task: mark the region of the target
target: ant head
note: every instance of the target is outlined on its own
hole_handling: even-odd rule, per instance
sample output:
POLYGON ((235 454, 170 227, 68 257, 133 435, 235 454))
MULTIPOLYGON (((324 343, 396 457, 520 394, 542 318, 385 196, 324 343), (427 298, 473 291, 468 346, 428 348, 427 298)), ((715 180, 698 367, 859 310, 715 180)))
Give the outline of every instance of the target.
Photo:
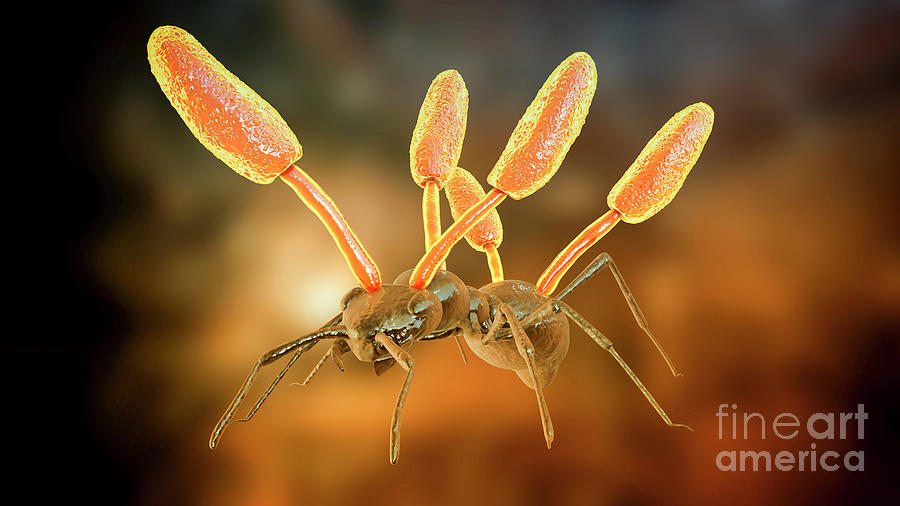
POLYGON ((384 285, 379 289, 370 293, 359 287, 352 288, 342 299, 343 314, 342 321, 347 331, 348 343, 355 356, 362 361, 373 361, 390 355, 383 347, 374 341, 374 337, 377 333, 382 332, 400 345, 430 333, 436 328, 442 317, 442 306, 437 296, 425 289, 417 289, 402 285, 384 285))

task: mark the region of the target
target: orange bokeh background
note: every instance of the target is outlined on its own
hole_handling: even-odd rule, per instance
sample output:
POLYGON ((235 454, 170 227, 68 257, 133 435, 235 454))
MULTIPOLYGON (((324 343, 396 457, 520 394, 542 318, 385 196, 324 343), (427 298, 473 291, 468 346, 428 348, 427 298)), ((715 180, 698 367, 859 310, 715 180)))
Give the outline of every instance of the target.
MULTIPOLYGON (((44 355, 66 364, 27 405, 36 410, 25 421, 42 428, 62 412, 77 413, 66 479, 101 502, 148 504, 781 504, 875 500, 888 490, 897 449, 900 276, 897 230, 900 105, 900 11, 885 2, 644 4, 459 4, 452 7, 404 1, 389 4, 308 0, 187 7, 175 2, 138 4, 96 18, 67 95, 60 109, 61 156, 84 193, 59 199, 65 227, 69 308, 59 309, 65 341, 44 355), (403 377, 398 367, 377 378, 369 365, 347 356, 344 374, 329 363, 307 387, 296 387, 326 348, 304 355, 251 423, 231 426, 216 452, 206 447, 210 431, 259 354, 328 320, 355 281, 328 234, 285 185, 257 186, 234 174, 195 140, 160 91, 146 61, 146 38, 160 24, 175 24, 189 31, 227 67, 278 109, 304 145, 301 166, 337 203, 389 282, 422 255, 421 190, 409 176, 408 147, 421 101, 435 74, 457 68, 470 90, 468 125, 460 163, 483 183, 517 121, 550 71, 573 51, 587 51, 597 63, 598 88, 585 126, 555 178, 532 197, 499 206, 505 236, 500 250, 507 278, 533 281, 568 241, 606 210, 606 194, 661 124, 686 105, 703 100, 716 110, 716 123, 706 149, 676 199, 659 215, 640 225, 621 224, 588 254, 611 253, 657 335, 685 377, 675 379, 636 324, 609 273, 601 273, 572 294, 569 303, 606 334, 675 421, 691 425, 695 432, 665 427, 614 360, 574 327, 569 355, 546 394, 557 435, 552 451, 545 449, 534 395, 513 373, 492 368, 475 357, 465 366, 452 340, 416 344, 416 370, 403 419, 399 464, 387 463, 390 415, 403 377), (863 402, 869 414, 865 440, 819 442, 819 449, 866 450, 866 471, 725 473, 715 468, 720 449, 807 450, 809 439, 718 440, 715 413, 720 402, 764 414, 854 411, 863 402), (66 397, 59 382, 69 378, 79 394, 66 397)), ((483 255, 460 243, 450 255, 447 266, 474 287, 491 281, 483 255)), ((562 284, 590 260, 585 257, 562 284)))

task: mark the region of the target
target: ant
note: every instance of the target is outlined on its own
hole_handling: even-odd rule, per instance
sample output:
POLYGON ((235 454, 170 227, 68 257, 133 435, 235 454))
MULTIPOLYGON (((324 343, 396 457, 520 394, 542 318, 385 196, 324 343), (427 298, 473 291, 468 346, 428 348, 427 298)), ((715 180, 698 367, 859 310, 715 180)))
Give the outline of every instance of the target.
POLYGON ((330 357, 342 369, 342 355, 351 352, 359 361, 372 362, 378 375, 397 363, 407 372, 391 420, 389 457, 393 464, 398 459, 400 419, 416 364, 408 349, 412 343, 454 337, 464 357, 461 336, 471 351, 491 365, 514 371, 535 394, 548 450, 555 436, 543 391, 553 380, 569 348, 570 319, 616 360, 668 426, 690 427, 673 422, 614 348, 612 342, 562 299, 589 278, 604 269, 610 270, 640 327, 654 344, 675 376, 680 375, 650 330, 646 320, 612 258, 603 252, 558 295, 552 295, 561 279, 578 258, 620 221, 639 223, 654 215, 672 200, 698 158, 713 126, 713 110, 704 103, 693 104, 676 114, 657 132, 607 197, 610 210, 583 230, 551 263, 536 283, 504 279, 498 248, 502 240, 502 228, 496 207, 508 196, 518 201, 542 187, 555 173, 584 124, 598 80, 593 60, 585 52, 574 53, 554 70, 522 117, 487 180, 493 187, 487 194, 471 174, 457 166, 465 130, 469 96, 461 76, 454 69, 439 73, 428 89, 411 139, 410 162, 412 178, 422 187, 426 253, 414 268, 399 275, 392 284, 383 284, 380 272, 330 197, 295 163, 303 154, 298 140, 276 110, 219 63, 196 39, 180 28, 164 25, 153 32, 148 43, 148 60, 163 91, 197 139, 234 170, 257 183, 269 183, 279 178, 289 185, 329 230, 360 285, 351 289, 340 302, 341 312, 315 331, 262 354, 213 431, 208 445, 214 449, 230 423, 249 421, 298 358, 324 339, 334 342, 303 383, 307 383, 330 357), (464 237, 474 249, 485 252, 493 282, 480 288, 469 287, 444 266, 451 248, 464 237), (244 418, 234 418, 260 369, 287 356, 291 357, 244 418), (439 193, 444 189, 456 222, 441 233, 439 193))

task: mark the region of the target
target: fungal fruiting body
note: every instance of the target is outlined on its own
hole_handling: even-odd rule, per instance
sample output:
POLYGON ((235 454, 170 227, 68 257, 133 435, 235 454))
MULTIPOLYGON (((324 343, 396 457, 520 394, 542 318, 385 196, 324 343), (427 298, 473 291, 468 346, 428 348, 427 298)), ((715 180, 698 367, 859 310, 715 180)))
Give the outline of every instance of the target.
POLYGON ((257 183, 270 183, 302 156, 302 149, 295 135, 275 109, 239 79, 231 73, 192 36, 188 32, 173 26, 161 26, 154 31, 148 42, 148 57, 152 71, 164 93, 196 138, 216 156, 237 172, 257 183))
POLYGON ((624 222, 635 224, 646 220, 658 212, 673 199, 699 157, 712 129, 714 118, 713 109, 704 103, 696 103, 675 114, 650 140, 633 163, 609 193, 607 201, 610 208, 620 212, 624 222))
POLYGON ((439 73, 430 85, 418 115, 410 146, 410 167, 412 176, 415 182, 423 187, 427 181, 433 181, 442 189, 459 160, 466 129, 468 105, 468 91, 462 78, 457 71, 452 69, 439 73))
POLYGON ((489 184, 517 200, 532 194, 548 182, 558 169, 572 144, 579 135, 589 110, 596 87, 597 77, 594 62, 587 53, 579 52, 572 55, 560 64, 548 78, 516 126, 506 146, 488 177, 489 184))
POLYGON ((430 85, 420 109, 410 144, 410 171, 415 182, 423 188, 423 222, 425 230, 425 248, 427 252, 441 235, 441 226, 439 192, 445 185, 448 178, 458 163, 466 130, 468 103, 468 92, 461 76, 456 70, 450 69, 438 74, 430 85))
POLYGON ((699 157, 712 129, 714 117, 713 111, 706 103, 696 103, 675 114, 649 141, 635 161, 609 193, 607 200, 610 210, 589 226, 566 247, 560 253, 541 275, 537 283, 538 289, 546 295, 552 294, 561 279, 577 259, 621 220, 630 223, 640 223, 657 213, 672 200, 699 157))
POLYGON ((306 173, 292 164, 302 156, 302 149, 295 135, 275 109, 221 64, 188 32, 173 26, 161 26, 152 33, 148 43, 148 58, 152 71, 164 93, 196 138, 216 156, 238 173, 254 182, 268 184, 280 176, 319 218, 329 231, 362 287, 370 291, 378 290, 382 283, 378 268, 359 241, 333 201, 306 173))
POLYGON ((580 132, 590 106, 596 86, 596 69, 593 61, 587 53, 579 52, 570 56, 556 68, 541 88, 514 130, 507 145, 488 177, 488 181, 493 187, 484 197, 461 215, 417 264, 410 279, 410 287, 421 288, 427 286, 456 243, 473 227, 508 196, 519 200, 538 190, 555 174, 570 147, 580 132))

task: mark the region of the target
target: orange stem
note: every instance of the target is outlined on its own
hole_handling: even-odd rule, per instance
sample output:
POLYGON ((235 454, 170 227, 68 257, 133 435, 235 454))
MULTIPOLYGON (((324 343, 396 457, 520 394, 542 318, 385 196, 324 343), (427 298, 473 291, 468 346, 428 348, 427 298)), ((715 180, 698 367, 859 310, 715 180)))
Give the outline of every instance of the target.
POLYGON ((332 236, 359 283, 367 291, 377 291, 382 285, 381 275, 377 266, 365 250, 338 208, 326 193, 303 171, 293 164, 288 170, 281 174, 281 179, 293 189, 310 210, 316 214, 332 236))
POLYGON ((501 259, 498 251, 495 245, 491 244, 485 247, 485 251, 492 278, 492 282, 504 281, 504 274, 501 259))
POLYGON ((435 181, 431 180, 425 182, 422 208, 425 233, 425 248, 427 252, 439 239, 441 234, 441 227, 440 204, 439 196, 440 188, 435 181))
MULTIPOLYGON (((441 233, 441 226, 440 203, 439 197, 440 193, 440 188, 435 181, 430 180, 425 183, 423 197, 423 218, 425 233, 425 246, 426 252, 439 240, 441 233)), ((446 263, 442 262, 441 268, 446 270, 446 263)))
POLYGON ((622 216, 618 211, 610 210, 586 228, 561 251, 541 275, 537 283, 537 289, 546 296, 551 295, 564 275, 583 253, 603 237, 621 220, 622 216))
POLYGON ((503 201, 507 195, 501 190, 495 188, 488 192, 482 199, 467 210, 440 238, 436 244, 432 246, 415 267, 410 279, 410 286, 414 288, 424 288, 430 283, 435 274, 447 257, 452 247, 464 237, 466 233, 470 230, 483 218, 503 201))

